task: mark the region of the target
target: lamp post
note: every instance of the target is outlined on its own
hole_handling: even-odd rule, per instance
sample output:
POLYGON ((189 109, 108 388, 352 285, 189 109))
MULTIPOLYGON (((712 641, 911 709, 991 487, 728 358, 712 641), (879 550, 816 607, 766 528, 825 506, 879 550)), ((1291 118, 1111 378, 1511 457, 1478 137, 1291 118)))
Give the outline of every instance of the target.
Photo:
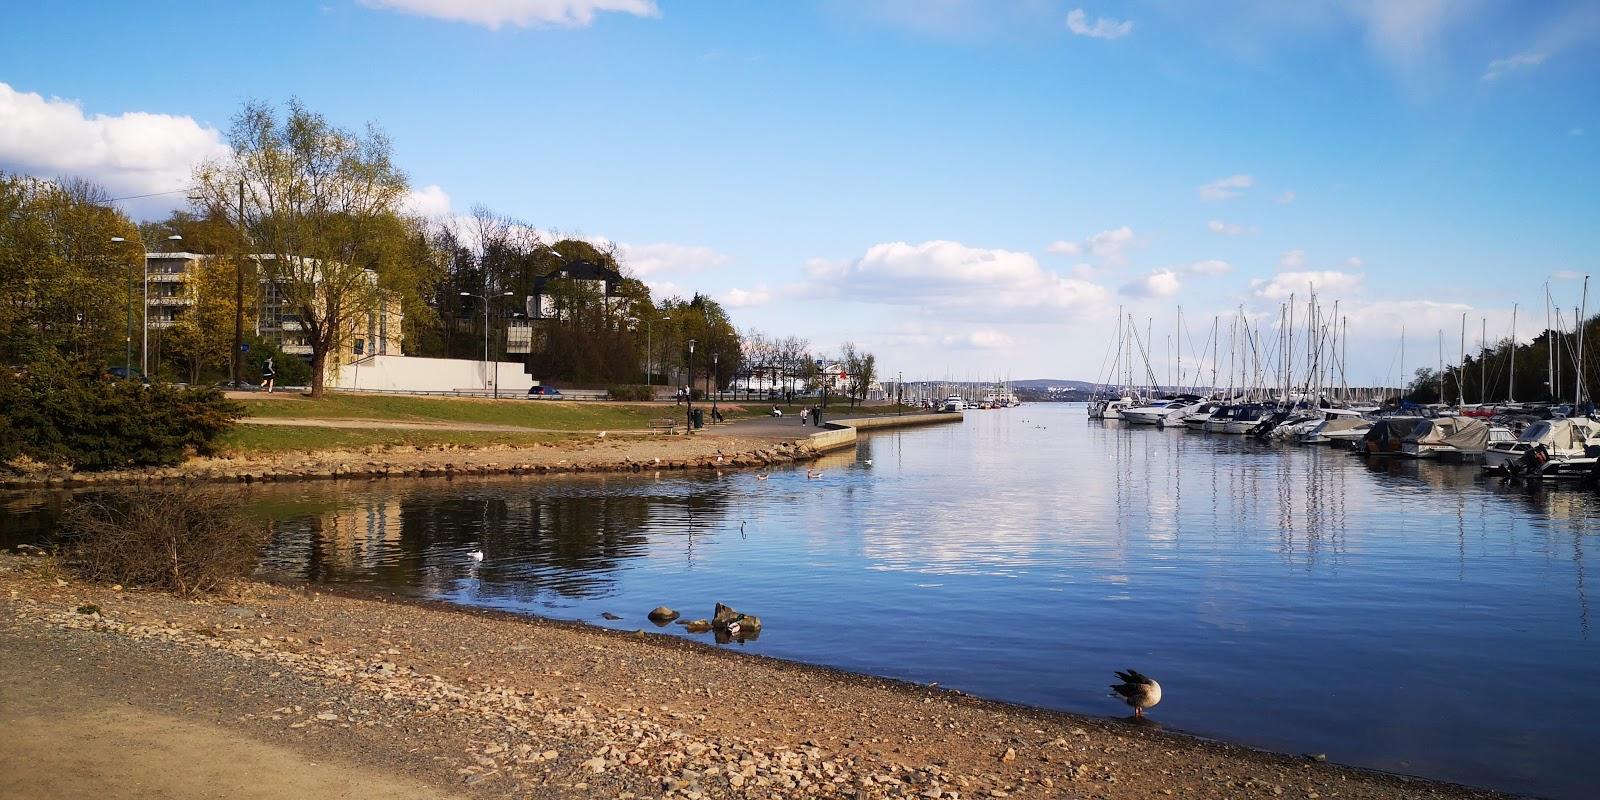
MULTIPOLYGON (((459 292, 460 296, 479 299, 483 304, 485 324, 484 339, 484 358, 486 379, 489 377, 490 310, 491 295, 476 295, 469 292, 459 292)), ((498 399, 498 359, 494 363, 492 383, 492 395, 494 399, 498 399)), ((506 297, 513 296, 514 292, 507 291, 495 296, 506 297)))
MULTIPOLYGON (((148 322, 149 296, 149 275, 148 260, 146 260, 143 271, 143 297, 142 324, 141 371, 147 380, 149 375, 149 326, 148 322)), ((170 243, 182 242, 183 237, 178 234, 172 234, 165 238, 170 243)), ((172 252, 169 244, 168 252, 172 252)))
MULTIPOLYGON (((125 367, 124 379, 131 379, 132 321, 132 308, 133 288, 131 261, 128 265, 126 287, 125 354, 125 367)), ((127 241, 124 237, 114 236, 109 239, 114 244, 121 244, 127 241)))
POLYGON ((903 387, 903 372, 897 372, 896 391, 896 415, 900 416, 903 410, 903 402, 904 398, 903 387))
MULTIPOLYGON (((688 347, 687 373, 688 377, 688 385, 692 387, 692 380, 693 358, 696 343, 696 339, 690 338, 687 343, 688 347)), ((693 433, 692 391, 688 391, 686 395, 686 432, 693 433)))
POLYGON ((713 418, 715 418, 717 411, 717 402, 720 398, 720 368, 719 364, 720 358, 720 353, 713 353, 713 376, 708 376, 710 383, 707 390, 714 390, 713 399, 713 418))

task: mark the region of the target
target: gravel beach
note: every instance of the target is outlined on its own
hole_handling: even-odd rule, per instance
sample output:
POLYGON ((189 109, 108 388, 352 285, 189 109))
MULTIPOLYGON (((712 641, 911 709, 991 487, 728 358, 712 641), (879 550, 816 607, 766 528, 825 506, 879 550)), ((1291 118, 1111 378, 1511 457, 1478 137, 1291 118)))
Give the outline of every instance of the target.
POLYGON ((1150 798, 1500 798, 1506 795, 1346 768, 1310 757, 1270 754, 1167 732, 1152 724, 1047 712, 984 701, 962 694, 765 659, 653 633, 644 609, 615 609, 642 629, 631 633, 380 596, 251 583, 228 597, 189 602, 164 594, 80 583, 45 556, 0 555, 0 669, 12 677, 0 691, 0 727, 23 734, 0 737, 0 797, 545 797, 1150 798))

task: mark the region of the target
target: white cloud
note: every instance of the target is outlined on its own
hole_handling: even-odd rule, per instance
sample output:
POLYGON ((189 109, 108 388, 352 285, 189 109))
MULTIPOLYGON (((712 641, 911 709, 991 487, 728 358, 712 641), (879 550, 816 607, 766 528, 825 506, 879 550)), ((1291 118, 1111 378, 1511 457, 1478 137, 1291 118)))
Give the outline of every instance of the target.
POLYGON ((707 246, 689 245, 670 243, 654 243, 637 245, 619 242, 617 246, 624 260, 639 277, 660 273, 688 273, 721 266, 729 261, 729 257, 707 246))
POLYGON ((1350 256, 1344 262, 1346 267, 1350 269, 1360 269, 1364 267, 1364 259, 1358 256, 1350 256))
POLYGON ((1232 265, 1225 261, 1217 259, 1210 259, 1192 263, 1188 268, 1188 272, 1198 275, 1217 275, 1226 274, 1232 271, 1232 265))
POLYGON ((1569 135, 1574 136, 1582 136, 1584 133, 1584 129, 1581 127, 1574 127, 1569 130, 1569 135))
POLYGON ((1097 17, 1091 25, 1083 9, 1077 8, 1069 12, 1066 21, 1068 29, 1075 35, 1108 40, 1114 40, 1130 35, 1134 27, 1134 22, 1130 20, 1119 21, 1106 17, 1097 17))
POLYGON ((1551 273, 1550 278, 1558 280, 1579 280, 1586 277, 1583 273, 1573 270, 1559 270, 1551 273))
POLYGON ((506 25, 522 28, 551 26, 586 27, 591 24, 598 13, 617 12, 642 17, 659 16, 659 10, 654 0, 359 0, 362 4, 375 9, 398 11, 415 15, 482 26, 494 31, 506 25))
POLYGON ((1236 236, 1255 231, 1254 227, 1247 227, 1241 224, 1233 223, 1229 223, 1222 220, 1210 220, 1207 224, 1208 230, 1219 235, 1236 236))
POLYGON ((427 186, 411 190, 401 206, 406 213, 416 216, 435 218, 446 216, 451 213, 451 197, 444 189, 436 184, 431 184, 427 186))
POLYGON ((137 204, 136 208, 158 213, 187 204, 185 190, 193 183, 193 166, 206 159, 225 155, 228 151, 218 130, 200 124, 191 117, 128 111, 117 116, 86 115, 76 102, 16 90, 0 82, 0 168, 44 178, 71 176, 86 178, 104 186, 114 197, 169 192, 137 204))
POLYGON ((1254 279, 1250 283, 1253 294, 1260 299, 1276 301, 1286 300, 1291 294, 1306 295, 1313 287, 1320 294, 1335 295, 1359 290, 1364 283, 1365 275, 1336 271, 1299 271, 1279 273, 1270 279, 1254 279))
POLYGON ((721 299, 722 303, 731 308, 744 308, 764 306, 772 301, 774 294, 772 290, 764 284, 754 289, 749 290, 734 288, 726 292, 721 299))
POLYGON ((861 302, 911 306, 970 317, 1012 320, 1018 312, 1030 310, 1099 310, 1109 293, 1101 286, 1078 278, 1067 278, 1042 268, 1033 256, 1024 252, 970 247, 955 241, 936 240, 916 244, 893 242, 874 245, 859 259, 849 263, 812 259, 805 264, 809 292, 861 302))
POLYGON ((1279 204, 1285 205, 1293 203, 1296 199, 1296 193, 1293 189, 1288 189, 1275 198, 1275 202, 1279 204))
POLYGON ((1282 269, 1289 270, 1300 270, 1305 266, 1306 260, 1305 250, 1297 249, 1284 252, 1280 257, 1279 264, 1282 269))
POLYGON ((1076 255, 1086 252, 1111 264, 1122 264, 1126 261, 1125 250, 1138 242, 1131 227, 1123 226, 1118 228, 1101 231, 1090 236, 1081 243, 1058 239, 1047 247, 1047 251, 1054 254, 1076 255))
POLYGON ((1489 63, 1481 79, 1485 81, 1494 81, 1512 72, 1541 65, 1547 58, 1548 54, 1540 52, 1524 52, 1507 57, 1493 60, 1489 63))
POLYGON ((1134 243, 1135 237, 1131 227, 1123 226, 1118 228, 1102 231, 1093 235, 1086 240, 1085 245, 1090 253, 1113 263, 1121 263, 1125 260, 1124 251, 1127 247, 1134 243))
POLYGON ((1182 286, 1181 280, 1176 272, 1172 270, 1158 270, 1142 278, 1129 283, 1122 287, 1122 293, 1133 297, 1168 297, 1174 295, 1181 290, 1182 286))
POLYGON ((980 349, 997 349, 1011 346, 1014 341, 1011 336, 995 330, 983 329, 963 334, 947 335, 940 340, 945 347, 956 347, 980 349))
POLYGON ((1202 199, 1208 201, 1218 201, 1227 199, 1237 196, 1244 190, 1253 186, 1254 182, 1253 176, 1245 174, 1238 174, 1218 179, 1199 188, 1199 194, 1202 199))

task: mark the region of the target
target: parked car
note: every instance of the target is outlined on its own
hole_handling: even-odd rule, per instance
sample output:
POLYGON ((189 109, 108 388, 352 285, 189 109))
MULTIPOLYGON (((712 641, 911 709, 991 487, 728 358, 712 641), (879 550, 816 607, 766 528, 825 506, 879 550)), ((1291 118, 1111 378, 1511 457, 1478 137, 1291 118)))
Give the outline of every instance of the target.
POLYGON ((552 398, 560 398, 562 394, 559 389, 549 386, 532 386, 528 391, 528 396, 531 398, 537 397, 552 398))
POLYGON ((107 371, 112 377, 118 380, 126 380, 131 379, 145 383, 149 383, 148 379, 140 369, 136 368, 131 369, 118 366, 108 367, 107 371))

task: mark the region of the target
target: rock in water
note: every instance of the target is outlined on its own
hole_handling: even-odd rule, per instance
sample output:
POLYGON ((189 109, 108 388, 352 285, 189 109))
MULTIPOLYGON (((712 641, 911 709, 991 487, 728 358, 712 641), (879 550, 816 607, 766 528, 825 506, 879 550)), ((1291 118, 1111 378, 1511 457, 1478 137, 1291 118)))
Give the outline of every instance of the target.
POLYGON ((718 603, 715 607, 712 624, 717 630, 726 632, 734 636, 750 636, 754 634, 758 634, 761 629, 761 622, 758 617, 744 614, 724 604, 718 603))
POLYGON ((618 615, 614 614, 610 612, 602 612, 601 617, 607 620, 614 621, 622 619, 622 617, 618 615))
POLYGON ((705 619, 698 619, 683 623, 687 632, 692 633, 704 633, 712 629, 712 623, 705 619))
POLYGON ((649 612, 648 617, 652 622, 661 623, 671 622, 679 617, 679 612, 664 606, 656 608, 649 612))

